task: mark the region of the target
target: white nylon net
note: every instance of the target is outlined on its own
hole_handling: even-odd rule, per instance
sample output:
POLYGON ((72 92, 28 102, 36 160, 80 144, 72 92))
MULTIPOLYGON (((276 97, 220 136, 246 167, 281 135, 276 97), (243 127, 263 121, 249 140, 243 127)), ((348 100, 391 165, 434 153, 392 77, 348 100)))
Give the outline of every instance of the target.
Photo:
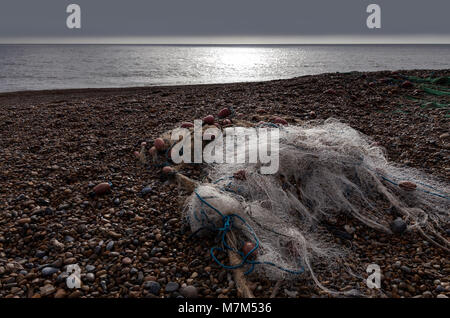
MULTIPOLYGON (((408 224, 408 230, 417 230, 436 245, 448 250, 449 245, 445 232, 449 224, 449 187, 415 169, 398 167, 387 162, 384 150, 362 134, 337 120, 330 119, 322 123, 310 123, 305 125, 280 128, 279 161, 279 171, 272 175, 264 175, 260 173, 261 164, 243 164, 229 163, 209 165, 210 183, 203 183, 188 200, 185 212, 193 232, 209 228, 223 228, 223 217, 200 200, 198 196, 225 215, 236 214, 245 220, 252 230, 236 219, 233 230, 243 240, 254 240, 252 231, 260 243, 256 255, 256 261, 273 263, 279 267, 259 265, 254 268, 272 279, 293 279, 298 276, 280 269, 296 270, 303 267, 321 287, 313 272, 314 264, 325 264, 331 267, 338 265, 337 259, 352 256, 322 238, 320 223, 344 215, 350 215, 373 229, 391 233, 392 210, 408 224), (397 185, 403 179, 417 184, 416 190, 408 191, 397 185), (245 178, 233 178, 234 173, 245 170, 245 178)), ((237 143, 237 153, 244 156, 258 149, 256 144, 237 143)))

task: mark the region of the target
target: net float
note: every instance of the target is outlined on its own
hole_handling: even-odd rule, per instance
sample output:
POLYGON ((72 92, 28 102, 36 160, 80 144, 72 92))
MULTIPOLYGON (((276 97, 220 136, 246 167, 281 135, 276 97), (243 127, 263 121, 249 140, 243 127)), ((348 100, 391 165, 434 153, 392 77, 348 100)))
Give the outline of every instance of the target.
POLYGON ((228 108, 223 108, 223 109, 219 111, 218 116, 219 118, 223 118, 227 117, 231 115, 231 110, 228 108))
POLYGON ((401 85, 402 88, 410 88, 414 86, 412 82, 408 81, 404 81, 401 85))
POLYGON ((181 128, 189 128, 194 127, 194 124, 189 122, 185 122, 181 124, 181 128))
POLYGON ((214 117, 213 115, 209 115, 205 117, 204 116, 203 121, 204 123, 209 125, 213 125, 215 121, 214 117))
POLYGON ((246 242, 245 244, 244 242, 244 245, 242 249, 242 251, 244 254, 244 256, 247 256, 251 251, 254 255, 255 251, 252 252, 252 251, 255 247, 256 245, 254 243, 250 242, 246 242))
POLYGON ((288 122, 286 120, 279 117, 276 117, 273 122, 276 124, 288 125, 288 122))
POLYGON ((233 176, 235 179, 242 180, 246 180, 246 171, 244 170, 240 170, 236 172, 235 172, 233 176))
POLYGON ((107 182, 105 182, 97 185, 93 188, 93 192, 97 195, 102 195, 107 193, 110 192, 111 188, 111 184, 107 182))
POLYGON ((224 119, 222 123, 222 125, 225 125, 223 126, 227 125, 231 125, 232 123, 230 119, 224 119))
POLYGON ((153 156, 156 155, 157 151, 155 146, 154 146, 149 149, 149 153, 153 156))
POLYGON ((162 168, 162 172, 166 174, 170 174, 175 172, 175 171, 172 167, 168 166, 166 166, 162 168))
POLYGON ((409 181, 403 181, 399 183, 399 187, 407 191, 414 191, 417 187, 418 186, 414 183, 409 181))
POLYGON ((161 151, 165 149, 165 143, 163 139, 161 138, 156 138, 154 142, 154 148, 155 146, 156 150, 161 151))

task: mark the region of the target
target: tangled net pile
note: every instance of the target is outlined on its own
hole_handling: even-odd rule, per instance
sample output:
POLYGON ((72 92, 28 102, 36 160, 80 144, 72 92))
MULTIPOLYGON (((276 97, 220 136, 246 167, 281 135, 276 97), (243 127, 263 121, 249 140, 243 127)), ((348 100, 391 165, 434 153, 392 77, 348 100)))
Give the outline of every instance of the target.
MULTIPOLYGON (((313 264, 324 264, 331 267, 339 265, 337 259, 345 259, 346 252, 323 239, 318 224, 343 215, 350 215, 373 229, 391 233, 392 210, 408 224, 408 230, 417 230, 429 240, 448 251, 449 243, 445 237, 449 222, 449 204, 448 185, 443 184, 413 169, 399 167, 387 162, 383 149, 362 134, 337 120, 330 119, 322 123, 311 123, 301 126, 282 127, 280 131, 279 160, 279 171, 272 175, 260 174, 260 164, 218 164, 209 166, 210 183, 202 183, 188 200, 185 212, 193 232, 209 229, 221 232, 225 247, 211 250, 213 257, 222 250, 229 248, 226 235, 231 229, 238 238, 237 242, 252 241, 256 243, 253 255, 243 255, 242 266, 247 266, 273 279, 295 279, 304 269, 319 286, 323 288, 313 271, 313 264), (398 185, 401 180, 413 181, 418 187, 409 192, 398 185), (242 173, 243 169, 245 173, 245 178, 237 178, 235 172, 242 173)), ((243 156, 256 149, 257 145, 237 144, 238 153, 243 156)))

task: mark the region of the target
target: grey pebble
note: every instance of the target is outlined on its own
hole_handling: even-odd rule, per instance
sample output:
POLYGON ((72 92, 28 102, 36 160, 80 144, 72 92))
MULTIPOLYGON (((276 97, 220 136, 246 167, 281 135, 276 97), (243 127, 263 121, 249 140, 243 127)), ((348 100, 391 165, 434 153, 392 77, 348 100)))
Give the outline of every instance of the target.
POLYGON ((170 282, 166 284, 165 290, 166 292, 171 293, 177 291, 179 287, 179 284, 175 282, 170 282))
POLYGON ((158 295, 160 291, 161 287, 159 283, 154 281, 148 281, 144 283, 144 288, 148 290, 151 293, 155 295, 158 295))
POLYGON ((397 234, 401 234, 402 233, 407 229, 407 225, 406 224, 401 218, 398 218, 391 222, 390 226, 393 232, 397 234))
POLYGON ((192 286, 186 286, 180 290, 180 294, 187 298, 197 298, 198 296, 198 292, 196 287, 192 286))
POLYGON ((58 268, 52 267, 44 267, 41 272, 42 272, 42 275, 47 276, 51 276, 53 274, 58 272, 59 270, 58 268))

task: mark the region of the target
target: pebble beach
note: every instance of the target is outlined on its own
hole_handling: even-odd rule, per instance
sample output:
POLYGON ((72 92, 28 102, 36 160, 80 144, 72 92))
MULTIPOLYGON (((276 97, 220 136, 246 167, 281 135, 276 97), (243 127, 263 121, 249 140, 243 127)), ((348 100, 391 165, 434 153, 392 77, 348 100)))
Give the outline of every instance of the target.
MULTIPOLYGON (((0 93, 0 297, 66 298, 95 297, 155 298, 182 297, 232 298, 238 296, 232 273, 216 264, 211 257, 210 248, 218 243, 213 239, 195 239, 181 216, 186 194, 167 180, 158 168, 142 168, 132 152, 139 150, 142 141, 152 143, 153 139, 182 122, 189 122, 216 113, 225 107, 232 107, 238 118, 257 123, 264 117, 275 116, 286 119, 288 123, 336 118, 365 134, 384 147, 388 159, 401 165, 418 169, 447 184, 450 179, 450 96, 433 94, 422 89, 420 82, 409 79, 450 77, 450 70, 399 71, 332 73, 264 82, 181 86, 35 91, 0 93), (81 289, 67 288, 65 267, 77 263, 81 272, 81 289), (93 187, 108 181, 112 188, 103 195, 92 195, 93 187)), ((341 292, 356 289, 371 297, 447 298, 450 294, 450 262, 446 251, 432 245, 415 232, 408 231, 390 235, 375 231, 349 217, 342 217, 329 227, 325 235, 336 245, 351 250, 355 256, 345 265, 358 275, 317 270, 318 277, 325 287, 341 292), (367 289, 365 268, 372 263, 380 264, 382 289, 367 289)), ((315 285, 309 277, 277 283, 253 273, 247 278, 255 297, 333 297, 315 285)), ((184 174, 199 181, 203 176, 203 166, 185 167, 184 174)))

